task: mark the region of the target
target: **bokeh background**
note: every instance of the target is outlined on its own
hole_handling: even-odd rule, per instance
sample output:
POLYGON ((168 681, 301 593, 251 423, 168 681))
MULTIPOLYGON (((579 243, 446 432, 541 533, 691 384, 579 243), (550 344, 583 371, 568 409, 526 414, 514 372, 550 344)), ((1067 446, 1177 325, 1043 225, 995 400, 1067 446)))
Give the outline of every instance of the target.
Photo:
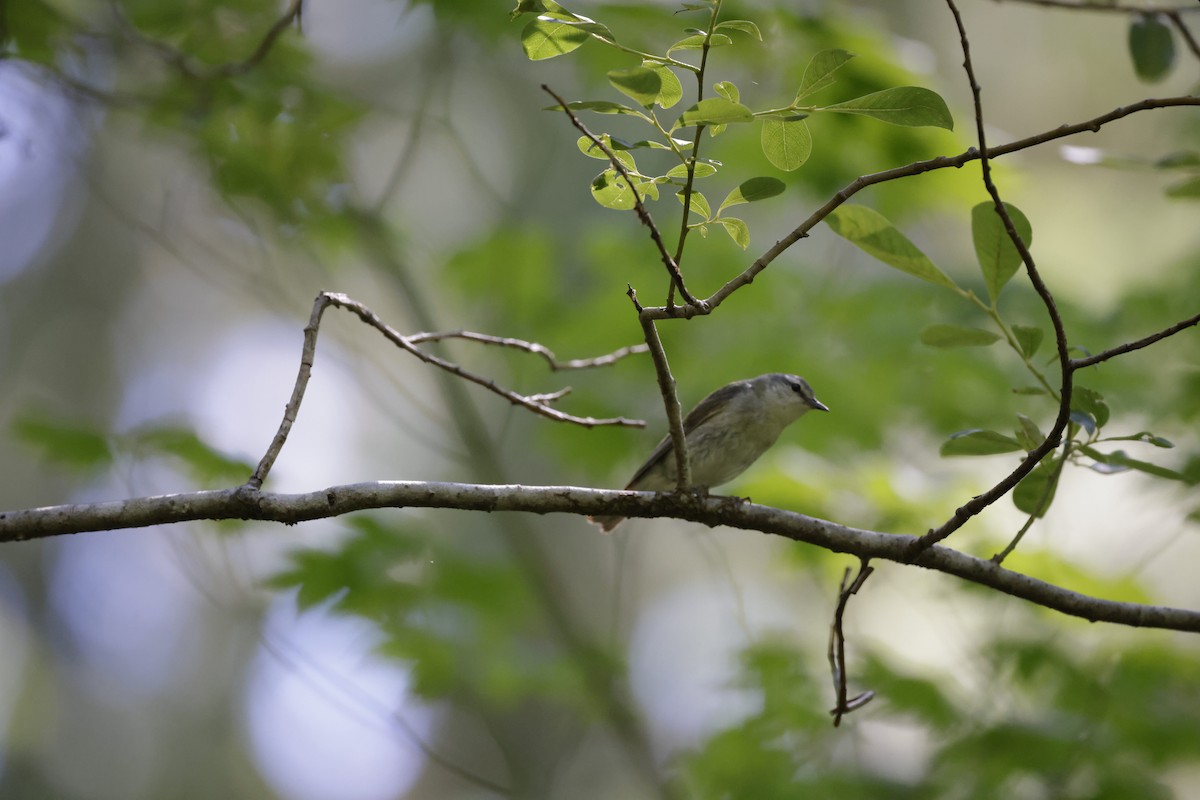
MULTIPOLYGON (((1091 625, 913 568, 882 564, 847 614, 850 687, 879 695, 835 729, 825 649, 844 558, 761 535, 639 520, 604 538, 580 518, 393 510, 300 525, 196 524, 82 535, 0 547, 0 797, 16 798, 280 797, 288 800, 531 797, 1200 797, 1200 641, 1195 636, 1091 625)), ((591 42, 566 58, 529 63, 506 4, 473 0, 313 0, 263 59, 217 76, 213 68, 246 60, 285 8, 270 2, 24 0, 3 5, 0 120, 0 507, 10 509, 238 485, 269 443, 291 390, 312 298, 322 289, 349 293, 401 331, 467 329, 541 342, 565 359, 599 355, 641 340, 624 288, 659 303, 666 285, 652 245, 632 215, 599 208, 587 192, 599 162, 584 158, 539 84, 574 98, 618 99, 603 74, 632 60, 591 42)), ((1012 429, 1019 411, 1048 429, 1056 410, 1046 398, 1011 393, 1029 379, 1010 352, 926 348, 918 336, 932 322, 987 326, 979 312, 948 293, 890 270, 820 227, 710 317, 660 326, 685 407, 727 381, 775 370, 804 374, 834 413, 802 419, 730 492, 844 523, 893 533, 920 534, 1013 467, 1014 458, 942 459, 940 443, 963 428, 1012 429)), ((639 355, 595 372, 550 373, 537 357, 463 342, 445 345, 444 354, 523 393, 574 388, 561 407, 578 414, 641 416, 648 430, 580 429, 533 417, 404 356, 348 314, 327 312, 308 397, 266 488, 294 492, 365 480, 443 480, 620 486, 665 429, 650 359, 639 355)), ((704 143, 725 164, 711 197, 759 173, 787 181, 783 196, 744 208, 753 241, 744 252, 718 229, 691 239, 684 265, 693 291, 707 296, 855 176, 970 147, 974 132, 954 21, 940 1, 772 2, 725 2, 723 17, 754 19, 765 36, 712 52, 709 81, 732 80, 755 108, 788 103, 812 53, 831 46, 858 52, 826 102, 906 83, 939 91, 956 117, 955 132, 819 114, 811 162, 784 176, 767 164, 750 125, 704 143)), ((1152 166, 1165 155, 1197 152, 1197 113, 1181 109, 1140 114, 1091 134, 1006 157, 995 166, 1003 194, 1033 221, 1035 253, 1078 345, 1094 353, 1194 314, 1200 297, 1196 203, 1163 195, 1181 174, 1152 166)), ((1195 90, 1198 60, 1176 35, 1177 63, 1154 85, 1138 79, 1127 49, 1131 15, 962 0, 994 144, 1026 136, 1142 99, 1195 90)), ((1038 577, 1109 598, 1200 608, 1195 488, 1186 482, 1074 468, 1009 564, 1038 577)), ((1128 444, 1130 454, 1194 476, 1200 411, 1200 351, 1194 331, 1088 372, 1085 383, 1106 396, 1114 435, 1148 430, 1177 444, 1173 451, 1128 444)), ((985 199, 975 164, 878 186, 856 198, 889 216, 958 283, 982 291, 970 238, 970 207, 985 199)), ((646 51, 661 51, 698 21, 672 4, 579 2, 570 5, 646 51)), ((1025 522, 1006 499, 955 536, 953 545, 986 558, 1025 522)), ((1015 324, 1048 327, 1035 296, 1018 277, 1001 306, 1015 324)), ((665 231, 677 228, 678 203, 666 196, 652 208, 665 231)), ((628 120, 592 116, 595 129, 635 136, 628 120)))

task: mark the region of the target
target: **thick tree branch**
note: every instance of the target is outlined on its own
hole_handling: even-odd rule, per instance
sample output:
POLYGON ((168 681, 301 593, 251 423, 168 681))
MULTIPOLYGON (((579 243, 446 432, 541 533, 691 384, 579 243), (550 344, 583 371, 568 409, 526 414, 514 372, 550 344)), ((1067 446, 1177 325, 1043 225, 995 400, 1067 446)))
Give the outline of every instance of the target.
MULTIPOLYGON (((262 520, 291 524, 371 509, 392 508, 449 508, 484 512, 509 511, 658 518, 667 517, 768 533, 856 557, 908 563, 914 537, 857 529, 787 511, 722 497, 700 497, 689 494, 618 491, 559 486, 484 485, 432 482, 376 482, 334 486, 301 495, 260 492, 247 487, 4 512, 0 512, 0 542, 22 541, 73 533, 147 527, 153 525, 202 520, 262 520)), ((1071 616, 1131 626, 1200 632, 1200 611, 1113 601, 1080 594, 937 544, 921 552, 911 564, 955 576, 1071 616)))

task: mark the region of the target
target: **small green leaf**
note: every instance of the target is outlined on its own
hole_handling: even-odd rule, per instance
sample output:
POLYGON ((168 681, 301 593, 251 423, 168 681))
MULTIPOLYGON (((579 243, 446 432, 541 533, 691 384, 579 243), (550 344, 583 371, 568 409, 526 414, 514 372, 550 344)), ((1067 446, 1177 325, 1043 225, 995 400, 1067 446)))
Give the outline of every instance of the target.
POLYGON ((1096 421, 1090 414, 1080 411, 1073 411, 1068 415, 1071 422, 1081 427, 1090 435, 1094 435, 1096 430, 1096 421))
POLYGON ((1025 415, 1017 413, 1018 426, 1015 431, 1016 437, 1026 451, 1032 451, 1044 441, 1045 437, 1035 422, 1025 415))
POLYGON ((920 87, 905 86, 887 89, 818 110, 865 115, 894 125, 915 127, 930 126, 953 130, 953 119, 943 99, 933 91, 920 87))
MULTIPOLYGON (((717 172, 716 167, 704 162, 698 162, 694 164, 693 173, 694 177, 698 179, 710 176, 717 172)), ((687 165, 680 164, 669 170, 666 174, 668 178, 687 179, 687 165)))
POLYGON ((644 107, 652 106, 658 98, 662 88, 662 79, 659 73, 654 70, 640 66, 632 68, 612 70, 607 73, 607 77, 611 85, 644 107))
MULTIPOLYGON (((632 155, 616 145, 610 138, 608 134, 601 134, 599 138, 612 150, 618 161, 627 169, 631 171, 637 171, 636 164, 632 155)), ((577 147, 581 152, 589 157, 605 161, 610 161, 609 156, 587 136, 582 136, 577 139, 577 147)))
POLYGON ((155 426, 136 430, 130 438, 136 447, 161 455, 177 458, 189 468, 197 481, 203 484, 218 484, 244 481, 254 470, 253 465, 224 454, 203 441, 195 431, 179 426, 155 426))
POLYGON ((952 434, 942 446, 940 452, 942 456, 965 456, 990 455, 1020 451, 1023 449, 1016 439, 995 431, 980 429, 969 429, 952 434))
POLYGON ((733 103, 740 103, 740 92, 736 85, 728 81, 722 81, 714 84, 714 90, 721 96, 733 103))
POLYGON ((1020 348, 1022 355, 1027 359, 1031 359, 1039 348, 1044 336, 1042 329, 1038 328, 1016 325, 1011 328, 1020 348))
POLYGON ((1058 467, 1060 459, 1055 457, 1042 462, 1020 481, 1013 493, 1013 502, 1020 511, 1037 518, 1043 517, 1052 503, 1056 492, 1060 471, 1058 467))
POLYGON ((707 39, 710 48, 724 46, 732 44, 732 39, 726 35, 714 33, 711 37, 702 34, 690 36, 675 43, 668 48, 667 52, 668 56, 671 52, 678 50, 702 49, 707 39))
POLYGON ((812 137, 805 121, 786 122, 773 119, 768 119, 763 121, 760 140, 763 151, 772 165, 783 171, 793 171, 803 165, 811 155, 812 147, 812 137))
POLYGON ((1153 166, 1157 169, 1169 169, 1188 168, 1200 166, 1200 152, 1194 151, 1177 151, 1163 156, 1157 159, 1153 162, 1153 166))
POLYGON ((1175 60, 1175 50, 1172 31, 1157 14, 1138 14, 1132 18, 1128 38, 1128 46, 1137 77, 1145 82, 1156 82, 1162 80, 1172 68, 1175 60))
MULTIPOLYGON (((711 207, 706 197, 700 192, 693 191, 690 196, 689 206, 691 211, 701 216, 702 219, 709 220, 712 216, 711 207)), ((683 193, 682 191, 675 195, 680 202, 683 203, 683 193)))
POLYGON ((985 346, 991 345, 1002 338, 999 334, 983 329, 944 324, 937 324, 926 327, 920 334, 920 341, 925 345, 942 348, 970 347, 985 346))
POLYGON ((761 33, 758 27, 754 22, 746 20, 729 20, 717 24, 714 30, 720 30, 724 29, 735 30, 749 34, 759 41, 763 40, 761 33))
POLYGON ((1086 455, 1095 460, 1102 468, 1097 468, 1093 465, 1094 471, 1110 474, 1130 470, 1135 470, 1158 477, 1189 483, 1193 483, 1185 475, 1177 471, 1147 462, 1131 458, 1123 451, 1118 450, 1112 453, 1102 453, 1091 447, 1084 446, 1079 449, 1086 455))
MULTIPOLYGON (((607 169, 593 180, 591 186, 591 192, 594 199, 602 206, 616 210, 629 210, 636 207, 635 196, 625 178, 612 169, 607 169)), ((644 181, 636 184, 637 194, 644 198, 655 199, 657 195, 657 188, 651 181, 644 181)))
POLYGON ((806 68, 799 88, 793 104, 798 104, 804 98, 835 83, 832 74, 856 55, 842 49, 829 49, 818 52, 810 61, 806 68))
POLYGON ((826 222, 833 231, 889 266, 939 286, 958 290, 957 285, 946 275, 922 252, 884 217, 872 209, 862 206, 843 204, 826 218, 826 222))
MULTIPOLYGON (((634 108, 618 103, 607 101, 574 101, 567 103, 566 107, 572 110, 589 110, 597 113, 608 114, 622 114, 633 115, 649 120, 646 116, 634 108)), ((562 111, 564 106, 558 105, 546 107, 542 110, 551 111, 562 111)))
POLYGON ((1106 437, 1104 441, 1133 441, 1151 444, 1160 448, 1169 449, 1175 446, 1171 441, 1146 431, 1131 435, 1123 436, 1106 437))
POLYGON ((1108 421, 1110 414, 1109 409, 1100 393, 1085 387, 1076 385, 1073 390, 1071 406, 1072 410, 1080 411, 1089 415, 1095 420, 1097 427, 1103 427, 1108 421))
POLYGON ((719 211, 736 205, 764 200, 782 193, 786 187, 783 182, 771 177, 756 177, 745 181, 729 193, 720 206, 719 211))
POLYGON ((664 64, 650 61, 644 61, 642 66, 652 70, 659 76, 661 89, 655 102, 664 109, 672 107, 682 99, 683 95, 682 85, 674 71, 664 64))
POLYGON ((522 31, 521 39, 523 48, 527 57, 533 61, 549 59, 571 52, 579 47, 590 38, 590 33, 576 24, 577 18, 573 15, 553 12, 549 12, 532 20, 522 31))
POLYGON ((743 220, 735 218, 722 217, 715 221, 722 225, 730 236, 743 250, 747 249, 750 243, 750 235, 748 227, 743 220))
POLYGON ((747 106, 734 102, 722 97, 716 97, 703 100, 694 105, 682 114, 675 126, 676 128, 697 125, 713 125, 744 122, 749 122, 753 120, 753 113, 747 106))
MULTIPOLYGON (((992 301, 996 301, 1003 286, 1010 280, 1023 262, 992 202, 988 201, 976 205, 972 210, 972 232, 976 254, 992 301)), ((1005 202, 1004 206, 1013 224, 1015 230, 1027 248, 1032 244, 1032 234, 1031 225, 1023 213, 1013 205, 1005 202)))

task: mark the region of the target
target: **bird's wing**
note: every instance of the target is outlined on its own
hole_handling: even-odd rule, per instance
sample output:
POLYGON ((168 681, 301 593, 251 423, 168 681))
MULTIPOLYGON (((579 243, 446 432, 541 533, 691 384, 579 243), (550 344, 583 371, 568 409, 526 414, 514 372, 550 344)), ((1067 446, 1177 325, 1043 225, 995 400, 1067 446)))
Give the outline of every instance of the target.
MULTIPOLYGON (((740 382, 735 382, 717 389, 699 402, 686 416, 683 421, 683 428, 685 437, 707 420, 711 418, 741 389, 740 382)), ((647 460, 630 481, 626 488, 631 489, 667 456, 673 457, 673 446, 669 433, 658 444, 647 460)))

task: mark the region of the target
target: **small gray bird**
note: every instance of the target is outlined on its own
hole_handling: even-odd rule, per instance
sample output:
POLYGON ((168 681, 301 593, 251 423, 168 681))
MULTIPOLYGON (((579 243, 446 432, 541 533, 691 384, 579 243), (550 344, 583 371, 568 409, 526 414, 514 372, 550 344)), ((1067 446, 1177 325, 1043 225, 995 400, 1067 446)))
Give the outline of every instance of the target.
MULTIPOLYGON (((683 425, 689 456, 693 490, 706 493, 709 488, 727 483, 747 469, 774 443, 785 428, 811 409, 826 411, 830 410, 817 399, 808 383, 797 375, 770 373, 752 379, 733 382, 709 394, 684 418, 683 425)), ((677 471, 672 442, 669 435, 662 440, 625 488, 629 490, 666 492, 676 489, 677 471)), ((604 531, 611 531, 625 518, 611 514, 589 518, 604 531)))

